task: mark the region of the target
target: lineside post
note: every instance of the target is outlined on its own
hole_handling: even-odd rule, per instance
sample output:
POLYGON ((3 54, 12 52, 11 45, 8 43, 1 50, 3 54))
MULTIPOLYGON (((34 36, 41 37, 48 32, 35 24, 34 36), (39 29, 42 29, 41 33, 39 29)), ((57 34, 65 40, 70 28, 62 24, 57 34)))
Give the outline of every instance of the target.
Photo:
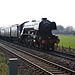
POLYGON ((18 75, 18 59, 16 58, 10 58, 9 61, 9 75, 18 75))

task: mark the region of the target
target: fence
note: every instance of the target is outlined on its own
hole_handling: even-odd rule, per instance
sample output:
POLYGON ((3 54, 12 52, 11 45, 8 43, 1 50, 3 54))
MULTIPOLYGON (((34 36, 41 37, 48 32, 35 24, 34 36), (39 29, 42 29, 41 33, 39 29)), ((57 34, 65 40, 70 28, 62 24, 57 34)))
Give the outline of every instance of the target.
POLYGON ((70 47, 71 46, 67 47, 62 46, 64 45, 60 46, 56 46, 55 44, 55 49, 64 51, 71 52, 75 53, 75 49, 70 47))

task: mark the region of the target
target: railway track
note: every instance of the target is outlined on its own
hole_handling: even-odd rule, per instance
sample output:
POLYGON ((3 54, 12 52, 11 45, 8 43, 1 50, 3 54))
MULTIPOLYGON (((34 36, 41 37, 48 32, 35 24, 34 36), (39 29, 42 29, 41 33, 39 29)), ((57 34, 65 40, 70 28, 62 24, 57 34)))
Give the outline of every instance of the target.
POLYGON ((75 54, 73 53, 69 53, 60 51, 54 50, 56 51, 52 51, 47 54, 49 54, 53 55, 64 58, 74 61, 75 61, 75 54))
POLYGON ((45 74, 50 75, 74 75, 75 73, 75 71, 69 69, 54 63, 42 58, 27 52, 21 49, 14 46, 13 48, 13 45, 9 44, 9 47, 7 43, 4 44, 0 43, 0 46, 13 53, 24 60, 30 64, 31 68, 35 67, 34 68, 36 72, 37 70, 39 74, 41 71, 41 75, 47 75, 45 74))
MULTIPOLYGON (((75 61, 75 53, 69 53, 56 50, 54 51, 50 51, 42 50, 42 51, 38 49, 38 51, 46 53, 51 55, 60 57, 73 61, 75 61)), ((21 48, 22 49, 26 49, 24 48, 29 49, 30 49, 32 48, 27 48, 22 46, 18 46, 18 45, 14 43, 14 44, 11 45, 15 46, 21 48)), ((5 43, 7 41, 0 40, 1 41, 5 43)), ((9 44, 9 42, 6 43, 9 44)), ((34 50, 33 48, 32 50, 34 50)), ((11 43, 10 42, 10 44, 11 44, 11 43)))

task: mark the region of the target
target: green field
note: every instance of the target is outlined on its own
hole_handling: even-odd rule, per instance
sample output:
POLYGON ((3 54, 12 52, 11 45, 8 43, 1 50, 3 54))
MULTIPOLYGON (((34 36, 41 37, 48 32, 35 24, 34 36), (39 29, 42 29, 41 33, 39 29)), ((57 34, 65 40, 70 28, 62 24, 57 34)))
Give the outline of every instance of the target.
POLYGON ((65 47, 69 48, 70 45, 70 48, 74 48, 75 50, 75 36, 59 36, 60 41, 59 46, 62 46, 62 44, 64 48, 65 47))
POLYGON ((3 53, 0 52, 0 75, 9 75, 9 70, 8 61, 4 58, 3 53))

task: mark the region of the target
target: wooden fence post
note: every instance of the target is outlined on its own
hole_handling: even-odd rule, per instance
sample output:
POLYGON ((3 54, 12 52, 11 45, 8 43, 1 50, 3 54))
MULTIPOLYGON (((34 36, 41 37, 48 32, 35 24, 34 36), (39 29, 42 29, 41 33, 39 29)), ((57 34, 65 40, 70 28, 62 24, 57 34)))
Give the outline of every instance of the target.
POLYGON ((62 44, 62 51, 64 49, 62 44))
POLYGON ((10 58, 9 61, 9 75, 18 75, 18 59, 16 58, 10 58))
POLYGON ((69 50, 71 50, 70 46, 69 45, 69 50))

